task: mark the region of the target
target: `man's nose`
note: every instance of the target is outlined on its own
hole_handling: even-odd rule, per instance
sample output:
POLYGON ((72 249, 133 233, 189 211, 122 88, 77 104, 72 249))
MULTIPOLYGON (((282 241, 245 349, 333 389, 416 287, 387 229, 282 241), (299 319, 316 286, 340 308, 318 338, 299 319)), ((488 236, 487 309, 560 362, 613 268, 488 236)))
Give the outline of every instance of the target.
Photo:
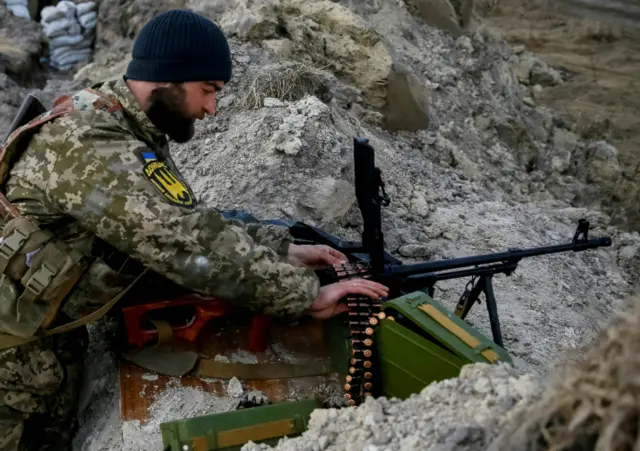
POLYGON ((211 115, 215 115, 216 111, 216 101, 215 96, 214 98, 205 102, 204 109, 207 114, 211 115))

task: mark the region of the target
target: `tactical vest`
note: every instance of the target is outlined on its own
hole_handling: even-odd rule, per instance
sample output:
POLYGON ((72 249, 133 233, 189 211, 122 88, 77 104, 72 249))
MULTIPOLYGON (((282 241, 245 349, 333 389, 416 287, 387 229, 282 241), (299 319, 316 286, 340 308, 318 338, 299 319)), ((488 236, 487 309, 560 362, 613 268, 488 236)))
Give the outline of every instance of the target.
POLYGON ((31 137, 46 123, 71 112, 92 109, 114 112, 123 109, 118 101, 90 88, 86 88, 72 96, 62 96, 55 101, 52 109, 41 114, 13 131, 0 149, 0 208, 2 233, 0 239, 0 349, 11 347, 38 339, 44 336, 64 332, 97 319, 106 313, 135 283, 144 273, 140 274, 134 281, 105 305, 90 315, 55 328, 50 328, 64 300, 81 278, 91 263, 90 259, 55 237, 51 232, 41 229, 35 219, 23 217, 5 196, 5 184, 11 168, 27 147, 31 137))

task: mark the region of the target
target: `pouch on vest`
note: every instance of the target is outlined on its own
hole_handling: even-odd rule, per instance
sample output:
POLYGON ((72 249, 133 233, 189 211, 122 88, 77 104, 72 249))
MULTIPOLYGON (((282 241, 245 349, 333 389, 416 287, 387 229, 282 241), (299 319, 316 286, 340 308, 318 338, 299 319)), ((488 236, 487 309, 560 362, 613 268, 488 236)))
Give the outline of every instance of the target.
POLYGON ((3 229, 0 247, 0 331, 25 338, 32 337, 39 328, 47 328, 53 320, 63 300, 82 275, 88 264, 80 253, 68 247, 65 243, 55 239, 51 233, 40 229, 34 222, 24 217, 20 216, 9 221, 3 229))

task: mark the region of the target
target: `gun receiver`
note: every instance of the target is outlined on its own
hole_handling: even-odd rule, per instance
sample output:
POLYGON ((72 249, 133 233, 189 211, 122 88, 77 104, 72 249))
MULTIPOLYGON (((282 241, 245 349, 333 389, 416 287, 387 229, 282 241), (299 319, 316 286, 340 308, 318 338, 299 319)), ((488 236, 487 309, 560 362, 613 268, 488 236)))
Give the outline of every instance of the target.
POLYGON ((366 139, 354 138, 354 160, 356 197, 365 227, 362 236, 362 246, 369 255, 372 274, 379 275, 384 271, 384 255, 383 236, 381 220, 381 206, 389 205, 389 199, 385 192, 380 170, 375 165, 375 152, 366 139))
POLYGON ((610 246, 612 242, 610 237, 588 238, 589 222, 581 218, 571 243, 524 249, 513 249, 503 252, 405 265, 401 263, 385 263, 385 257, 381 216, 381 206, 386 206, 391 202, 385 192, 380 170, 375 165, 374 150, 366 138, 354 138, 354 161, 356 196, 363 220, 362 251, 369 256, 369 271, 371 278, 389 287, 391 299, 414 291, 425 291, 433 297, 435 283, 441 280, 472 277, 459 301, 455 312, 457 316, 464 319, 475 302, 479 302, 479 294, 485 294, 494 343, 503 346, 496 303, 492 285, 492 276, 501 273, 509 276, 515 271, 519 262, 524 258, 570 251, 576 252, 610 246))

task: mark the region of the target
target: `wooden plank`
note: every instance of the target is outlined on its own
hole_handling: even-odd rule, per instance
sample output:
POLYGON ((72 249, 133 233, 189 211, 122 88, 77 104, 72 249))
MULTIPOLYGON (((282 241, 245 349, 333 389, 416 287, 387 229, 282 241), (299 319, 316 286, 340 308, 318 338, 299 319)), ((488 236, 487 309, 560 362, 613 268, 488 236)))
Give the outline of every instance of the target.
MULTIPOLYGON (((324 342, 322 323, 318 321, 311 321, 292 326, 275 323, 271 325, 269 346, 266 351, 251 353, 246 350, 249 326, 247 322, 237 321, 233 322, 221 318, 210 323, 202 330, 198 342, 193 346, 203 357, 214 358, 217 354, 237 361, 238 356, 251 359, 255 362, 278 362, 295 363, 313 358, 325 358, 329 356, 329 351, 324 342)), ((226 392, 227 380, 202 378, 191 374, 178 378, 153 373, 126 361, 121 360, 120 367, 121 421, 138 420, 143 424, 148 420, 149 408, 160 393, 166 389, 168 384, 198 388, 218 396, 224 396, 226 392)), ((261 390, 273 404, 291 399, 293 394, 298 399, 312 397, 318 386, 328 384, 339 384, 338 374, 331 374, 291 379, 251 380, 241 381, 247 390, 261 390)))

